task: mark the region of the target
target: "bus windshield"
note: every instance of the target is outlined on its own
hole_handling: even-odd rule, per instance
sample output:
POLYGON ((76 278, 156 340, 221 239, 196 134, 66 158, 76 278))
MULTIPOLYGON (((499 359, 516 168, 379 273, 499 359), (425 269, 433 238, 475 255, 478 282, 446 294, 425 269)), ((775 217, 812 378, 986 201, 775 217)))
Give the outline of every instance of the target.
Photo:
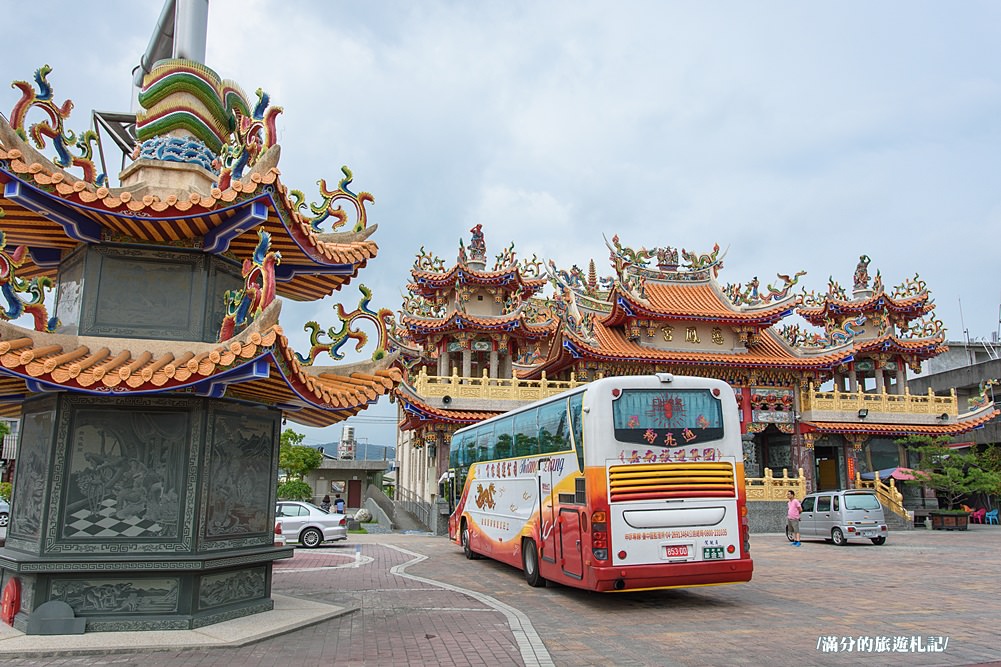
POLYGON ((670 447, 682 445, 693 440, 700 442, 722 439, 724 434, 722 409, 720 400, 707 389, 665 389, 624 389, 619 397, 613 401, 613 426, 615 439, 621 442, 670 447))

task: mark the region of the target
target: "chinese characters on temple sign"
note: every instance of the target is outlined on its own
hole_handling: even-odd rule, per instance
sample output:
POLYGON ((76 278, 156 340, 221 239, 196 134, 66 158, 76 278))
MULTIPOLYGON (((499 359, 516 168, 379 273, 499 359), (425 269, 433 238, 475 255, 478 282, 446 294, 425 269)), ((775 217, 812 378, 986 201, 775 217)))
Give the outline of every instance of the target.
POLYGON ((854 652, 863 653, 936 653, 943 652, 948 648, 949 637, 933 636, 839 636, 818 636, 817 650, 824 653, 850 653, 854 652))

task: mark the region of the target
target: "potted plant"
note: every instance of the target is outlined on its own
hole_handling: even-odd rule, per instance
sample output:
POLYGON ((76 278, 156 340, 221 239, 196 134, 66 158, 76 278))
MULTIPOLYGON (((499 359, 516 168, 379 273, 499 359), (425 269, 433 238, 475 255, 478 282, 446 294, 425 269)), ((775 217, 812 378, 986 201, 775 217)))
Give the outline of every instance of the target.
POLYGON ((1001 474, 984 465, 979 454, 974 449, 965 454, 948 448, 949 437, 908 436, 898 441, 911 447, 917 458, 917 463, 913 466, 916 478, 933 489, 946 506, 930 513, 933 529, 946 530, 968 530, 969 514, 958 507, 962 500, 975 493, 990 493, 1001 484, 1001 474))

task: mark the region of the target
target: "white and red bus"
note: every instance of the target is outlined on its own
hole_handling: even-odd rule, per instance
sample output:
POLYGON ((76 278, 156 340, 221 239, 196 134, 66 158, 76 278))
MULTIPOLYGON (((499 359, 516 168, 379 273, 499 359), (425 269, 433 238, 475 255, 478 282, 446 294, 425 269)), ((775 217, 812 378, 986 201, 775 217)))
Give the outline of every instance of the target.
POLYGON ((488 557, 522 568, 530 586, 544 586, 547 580, 594 591, 624 591, 747 582, 752 576, 740 425, 733 390, 720 380, 658 374, 602 379, 457 431, 450 442, 450 474, 454 508, 449 523, 450 538, 462 546, 467 558, 488 557))

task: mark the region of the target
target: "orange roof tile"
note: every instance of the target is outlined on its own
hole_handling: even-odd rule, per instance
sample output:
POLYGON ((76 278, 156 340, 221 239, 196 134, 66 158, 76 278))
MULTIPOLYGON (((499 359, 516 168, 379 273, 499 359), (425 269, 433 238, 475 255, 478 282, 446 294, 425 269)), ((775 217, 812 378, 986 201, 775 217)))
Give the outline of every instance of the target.
POLYGON ((547 277, 530 278, 523 275, 519 266, 511 266, 499 270, 489 271, 474 269, 463 263, 458 263, 445 272, 428 271, 415 268, 411 270, 413 282, 408 283, 408 289, 413 293, 427 296, 443 289, 453 287, 456 283, 471 285, 503 285, 514 292, 515 285, 521 287, 517 290, 527 297, 536 293, 545 286, 548 281, 547 277))
POLYGON ((1001 415, 1001 411, 993 410, 972 419, 951 424, 931 424, 927 425, 905 424, 891 424, 847 422, 801 422, 807 429, 822 433, 855 433, 894 436, 903 436, 911 434, 920 435, 955 435, 967 433, 1001 415))
MULTIPOLYGON (((41 162, 25 163, 21 149, 0 147, 0 160, 8 161, 9 171, 0 170, 0 183, 18 182, 12 193, 0 198, 0 205, 6 213, 2 223, 9 244, 39 248, 68 249, 83 241, 136 241, 158 245, 199 248, 211 245, 207 251, 228 255, 239 261, 252 255, 258 241, 256 230, 262 227, 272 235, 272 249, 282 254, 277 286, 278 294, 296 300, 309 301, 329 295, 347 283, 378 253, 378 246, 365 238, 371 231, 318 234, 293 205, 276 167, 250 174, 224 191, 214 188, 208 196, 193 192, 185 196, 147 194, 139 198, 127 190, 93 186, 41 162), (73 223, 64 216, 47 217, 43 211, 69 207, 73 223)), ((54 267, 28 269, 24 276, 55 275, 54 267)))
POLYGON ((428 318, 405 314, 400 321, 413 338, 424 334, 463 331, 467 332, 479 330, 488 331, 502 330, 506 332, 516 332, 522 336, 533 339, 539 339, 552 334, 556 327, 555 320, 539 323, 527 321, 525 312, 520 311, 498 316, 478 316, 453 310, 446 318, 428 318))
POLYGON ((403 378, 398 368, 383 368, 338 375, 331 369, 301 366, 277 323, 258 330, 250 329, 221 344, 122 339, 113 340, 40 333, 0 321, 0 397, 12 402, 0 403, 0 414, 13 417, 20 413, 20 401, 31 393, 55 387, 78 393, 106 394, 109 389, 119 393, 149 394, 183 390, 199 394, 247 399, 281 408, 290 420, 313 426, 328 426, 360 412, 377 398, 390 392, 403 378))
POLYGON ((930 294, 926 292, 901 298, 895 298, 884 292, 880 291, 867 298, 857 300, 833 298, 825 295, 823 304, 818 306, 800 306, 796 312, 816 326, 823 326, 825 318, 833 312, 840 316, 874 310, 881 310, 885 306, 890 312, 899 313, 910 313, 910 319, 918 317, 934 310, 934 304, 929 302, 930 294))
POLYGON ((404 411, 407 415, 400 425, 401 430, 411 430, 422 423, 437 422, 451 424, 473 424, 498 415, 502 412, 492 411, 451 410, 432 406, 415 393, 412 387, 401 383, 394 393, 398 398, 404 411))
POLYGON ((710 282, 686 283, 661 283, 648 281, 645 286, 645 303, 617 287, 609 298, 614 304, 612 312, 603 320, 606 325, 622 324, 628 317, 623 301, 636 317, 663 319, 667 318, 738 323, 759 323, 763 326, 768 326, 790 312, 797 302, 798 297, 790 297, 780 302, 752 308, 733 306, 710 282))

